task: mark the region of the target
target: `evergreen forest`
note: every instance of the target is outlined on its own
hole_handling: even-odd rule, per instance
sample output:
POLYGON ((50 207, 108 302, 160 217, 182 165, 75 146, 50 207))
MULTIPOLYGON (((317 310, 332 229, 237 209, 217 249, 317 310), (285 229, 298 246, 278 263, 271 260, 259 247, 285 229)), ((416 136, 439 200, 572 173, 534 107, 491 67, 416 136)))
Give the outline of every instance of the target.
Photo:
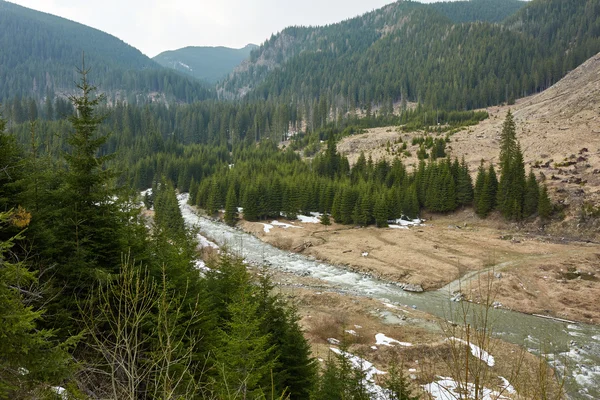
MULTIPOLYGON (((478 0, 425 4, 402 0, 361 16, 323 27, 289 27, 264 42, 234 71, 213 86, 189 74, 165 68, 117 38, 79 24, 0 0, 0 331, 0 398, 47 399, 369 399, 373 394, 364 372, 353 367, 345 343, 321 363, 313 357, 295 305, 279 294, 266 268, 248 268, 244 260, 222 249, 207 261, 199 257, 197 231, 183 223, 180 194, 189 193, 189 204, 233 227, 241 220, 258 221, 319 213, 321 223, 384 228, 400 219, 411 220, 472 208, 481 219, 493 215, 508 222, 549 221, 557 211, 545 186, 526 168, 512 112, 506 113, 495 161, 482 160, 476 172, 448 149, 455 133, 489 118, 485 106, 514 103, 516 99, 548 88, 600 49, 600 3, 596 0, 478 0), (342 139, 376 127, 390 127, 411 134, 418 161, 410 164, 408 143, 396 142, 386 158, 374 160, 363 152, 353 164, 337 147, 342 139)), ((392 363, 386 378, 378 382, 388 399, 419 399, 399 365, 392 363)), ((185 55, 200 63, 197 53, 185 55)))

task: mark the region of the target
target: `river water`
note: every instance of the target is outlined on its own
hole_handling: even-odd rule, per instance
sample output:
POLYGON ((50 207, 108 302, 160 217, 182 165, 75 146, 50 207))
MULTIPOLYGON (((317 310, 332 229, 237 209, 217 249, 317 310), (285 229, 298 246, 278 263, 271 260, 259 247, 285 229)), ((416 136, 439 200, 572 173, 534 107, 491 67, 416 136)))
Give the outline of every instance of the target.
MULTIPOLYGON (((187 203, 188 194, 180 194, 179 202, 185 222, 190 226, 198 228, 201 234, 251 262, 268 265, 274 269, 302 276, 308 276, 319 279, 332 285, 338 289, 355 295, 371 297, 385 302, 413 306, 420 310, 445 319, 454 314, 460 304, 451 301, 449 293, 443 290, 433 291, 417 294, 404 291, 393 283, 350 271, 341 267, 313 260, 299 254, 281 250, 265 243, 253 236, 223 224, 198 215, 187 203)), ((489 309, 489 319, 493 325, 494 336, 511 343, 517 344, 536 354, 542 349, 549 359, 554 359, 560 365, 566 364, 566 388, 571 399, 600 399, 600 327, 586 324, 575 324, 546 319, 503 309, 489 309)), ((483 311, 476 305, 469 305, 474 313, 483 311)))

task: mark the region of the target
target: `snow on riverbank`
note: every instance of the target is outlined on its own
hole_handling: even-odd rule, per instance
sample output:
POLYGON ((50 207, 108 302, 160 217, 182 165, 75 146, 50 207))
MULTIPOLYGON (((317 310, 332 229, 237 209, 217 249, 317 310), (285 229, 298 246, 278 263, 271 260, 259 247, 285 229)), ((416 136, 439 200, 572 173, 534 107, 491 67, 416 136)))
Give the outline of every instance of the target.
MULTIPOLYGON (((471 383, 463 384, 459 384, 451 378, 445 377, 439 377, 439 380, 422 386, 425 391, 429 393, 434 400, 452 400, 468 398, 475 398, 475 385, 471 383)), ((515 394, 514 390, 508 381, 500 376, 504 383, 502 392, 498 392, 487 388, 480 388, 480 392, 477 398, 483 400, 507 400, 511 399, 503 394, 515 394)))
POLYGON ((386 335, 382 333, 379 333, 375 335, 376 341, 376 345, 384 345, 390 347, 394 347, 394 343, 404 347, 411 347, 412 345, 411 343, 403 342, 396 340, 386 336, 386 335))
POLYGON ((274 226, 270 224, 263 223, 261 224, 265 227, 263 229, 265 233, 270 233, 270 232, 274 227, 274 226))
POLYGON ((478 358, 487 364, 488 366, 493 367, 495 364, 495 358, 486 351, 475 345, 464 340, 452 337, 447 340, 459 342, 470 346, 471 352, 473 356, 478 358))

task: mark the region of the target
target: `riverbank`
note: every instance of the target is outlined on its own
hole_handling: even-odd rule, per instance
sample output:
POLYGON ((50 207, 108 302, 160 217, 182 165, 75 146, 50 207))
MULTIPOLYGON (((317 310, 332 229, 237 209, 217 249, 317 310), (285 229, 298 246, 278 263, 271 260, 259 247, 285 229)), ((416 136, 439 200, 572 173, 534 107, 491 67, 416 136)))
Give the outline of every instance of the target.
POLYGON ((489 275, 492 280, 492 296, 497 306, 530 314, 538 314, 593 324, 600 324, 600 309, 593 300, 600 297, 600 246, 593 243, 566 241, 561 238, 521 231, 518 227, 495 219, 482 220, 468 210, 448 216, 435 216, 423 225, 397 229, 358 228, 335 224, 327 227, 320 224, 280 220, 280 224, 240 221, 239 227, 263 241, 284 250, 299 252, 310 257, 386 280, 421 287, 427 291, 446 288, 450 297, 459 289, 468 300, 481 301, 480 292, 489 275), (272 226, 265 230, 265 224, 272 226))
MULTIPOLYGON (((475 328, 472 332, 489 332, 476 316, 487 315, 492 324, 494 336, 505 342, 516 344, 530 353, 537 354, 541 351, 547 353, 554 366, 569 366, 565 387, 569 394, 580 394, 576 398, 598 398, 600 378, 599 361, 600 348, 597 338, 600 334, 597 326, 580 324, 576 325, 536 317, 503 309, 491 309, 467 302, 453 302, 449 300, 448 294, 435 290, 419 294, 410 293, 402 290, 392 282, 375 278, 366 274, 354 273, 344 267, 316 261, 311 257, 282 250, 267 244, 253 235, 245 233, 239 228, 232 228, 220 222, 198 216, 195 210, 186 204, 188 195, 180 195, 180 203, 184 219, 188 225, 198 227, 202 235, 211 239, 220 246, 226 246, 230 251, 243 257, 249 262, 249 267, 266 265, 270 273, 286 276, 285 280, 277 280, 278 286, 313 291, 317 296, 315 303, 306 307, 309 312, 321 305, 323 293, 330 292, 343 296, 379 301, 393 306, 420 311, 435 317, 452 332, 465 335, 465 325, 475 328), (464 306, 470 310, 465 313, 464 306)), ((383 323, 391 323, 399 318, 390 311, 383 315, 383 323)), ((262 225, 264 233, 271 233, 275 226, 284 226, 279 222, 262 225)), ((538 366, 548 372, 547 362, 540 360, 538 366)), ((331 316, 340 316, 340 310, 333 306, 331 316)), ((523 389, 536 388, 530 381, 523 389)), ((513 354, 512 366, 518 361, 517 354, 513 354)), ((431 326, 424 326, 424 330, 431 330, 431 326)), ((540 398, 534 395, 525 398, 540 398)), ((207 240, 199 235, 199 239, 207 240)), ((472 336, 470 342, 475 343, 472 336)))

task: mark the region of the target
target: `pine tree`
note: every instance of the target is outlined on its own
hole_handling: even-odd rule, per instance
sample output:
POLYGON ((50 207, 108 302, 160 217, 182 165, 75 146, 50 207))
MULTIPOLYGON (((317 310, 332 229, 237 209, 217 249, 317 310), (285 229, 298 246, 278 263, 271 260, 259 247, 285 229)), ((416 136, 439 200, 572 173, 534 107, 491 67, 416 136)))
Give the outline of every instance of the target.
POLYGON ((485 218, 491 212, 492 208, 493 201, 492 178, 489 174, 485 174, 484 183, 476 205, 476 212, 480 217, 485 218))
POLYGON ((259 217, 258 193, 251 182, 246 188, 246 192, 244 197, 243 208, 244 209, 243 213, 245 221, 257 221, 259 217))
POLYGON ((342 223, 341 210, 341 206, 343 193, 342 189, 338 189, 338 190, 335 195, 332 206, 331 216, 332 216, 336 223, 342 223))
POLYGON ((380 195, 378 199, 376 200, 374 210, 373 212, 377 227, 379 228, 383 228, 388 226, 388 214, 387 203, 384 195, 380 195))
POLYGON ((214 215, 219 212, 220 202, 220 192, 218 183, 216 178, 213 178, 209 193, 206 207, 206 211, 208 215, 214 215))
POLYGON ((492 163, 488 169, 489 183, 488 187, 489 195, 491 199, 491 206, 490 210, 496 209, 497 205, 497 195, 499 183, 498 181, 496 172, 492 163))
POLYGON ((482 159, 479 167, 474 190, 474 208, 477 210, 480 198, 483 192, 483 189, 486 177, 486 171, 484 165, 484 160, 482 159))
POLYGON ((234 226, 238 217, 237 206, 237 199, 234 185, 231 185, 228 191, 226 201, 224 217, 225 222, 230 226, 234 226))
POLYGON ((526 190, 524 204, 524 217, 528 217, 534 215, 537 211, 540 195, 539 186, 534 173, 530 172, 527 182, 526 186, 526 190))
POLYGON ((323 225, 327 226, 331 225, 331 223, 329 215, 327 211, 323 212, 320 219, 320 223, 323 225))
POLYGON ((275 347, 269 345, 270 335, 262 333, 261 327, 264 322, 264 317, 257 312, 259 305, 252 296, 253 287, 245 282, 239 282, 237 290, 227 308, 230 318, 220 332, 222 341, 215 351, 216 362, 220 380, 217 384, 217 389, 220 398, 240 398, 245 399, 258 397, 267 392, 267 388, 260 385, 270 373, 274 366, 273 360, 270 356, 275 347))
POLYGON ((281 296, 272 294, 274 286, 266 268, 264 268, 259 279, 257 298, 258 306, 257 312, 263 319, 262 332, 270 338, 269 345, 273 350, 269 357, 273 364, 272 375, 267 376, 264 386, 268 387, 273 383, 276 394, 286 392, 290 399, 306 399, 311 391, 315 381, 316 369, 315 361, 311 356, 310 346, 304 337, 298 322, 299 318, 295 308, 288 306, 281 296))
MULTIPOLYGON (((0 239, 0 322, 0 355, 0 398, 18 398, 26 391, 58 383, 70 373, 73 366, 65 345, 57 345, 52 331, 41 329, 39 325, 44 311, 35 309, 30 305, 33 299, 24 298, 25 294, 35 291, 36 278, 26 267, 22 261, 16 262, 12 260, 10 253, 16 240, 22 239, 20 235, 6 239, 0 239)), ((4 237, 6 229, 11 230, 16 221, 14 212, 0 212, 0 237, 4 237)), ((26 223, 15 227, 21 229, 26 228, 26 223)))
POLYGON ((461 206, 467 206, 473 203, 474 194, 473 191, 473 185, 470 173, 467 165, 463 157, 462 161, 459 168, 458 173, 456 188, 456 194, 457 204, 461 206))
POLYGON ((549 197, 546 185, 542 185, 539 195, 538 208, 538 214, 542 219, 546 219, 550 218, 551 214, 552 214, 553 210, 552 204, 549 197))
POLYGON ((390 365, 383 381, 382 387, 387 390, 387 400, 419 400, 420 396, 414 394, 410 386, 410 381, 403 372, 402 365, 398 363, 398 356, 394 353, 389 365, 390 365))
POLYGON ((342 192, 342 196, 341 200, 340 211, 341 223, 347 225, 353 223, 353 213, 356 201, 356 194, 354 190, 350 187, 346 187, 342 192))
POLYGON ((523 157, 520 147, 516 139, 516 127, 510 110, 506 116, 501 135, 500 164, 500 171, 501 175, 498 187, 497 198, 497 204, 504 217, 509 219, 520 220, 523 216, 523 212, 525 189, 526 184, 523 157))

